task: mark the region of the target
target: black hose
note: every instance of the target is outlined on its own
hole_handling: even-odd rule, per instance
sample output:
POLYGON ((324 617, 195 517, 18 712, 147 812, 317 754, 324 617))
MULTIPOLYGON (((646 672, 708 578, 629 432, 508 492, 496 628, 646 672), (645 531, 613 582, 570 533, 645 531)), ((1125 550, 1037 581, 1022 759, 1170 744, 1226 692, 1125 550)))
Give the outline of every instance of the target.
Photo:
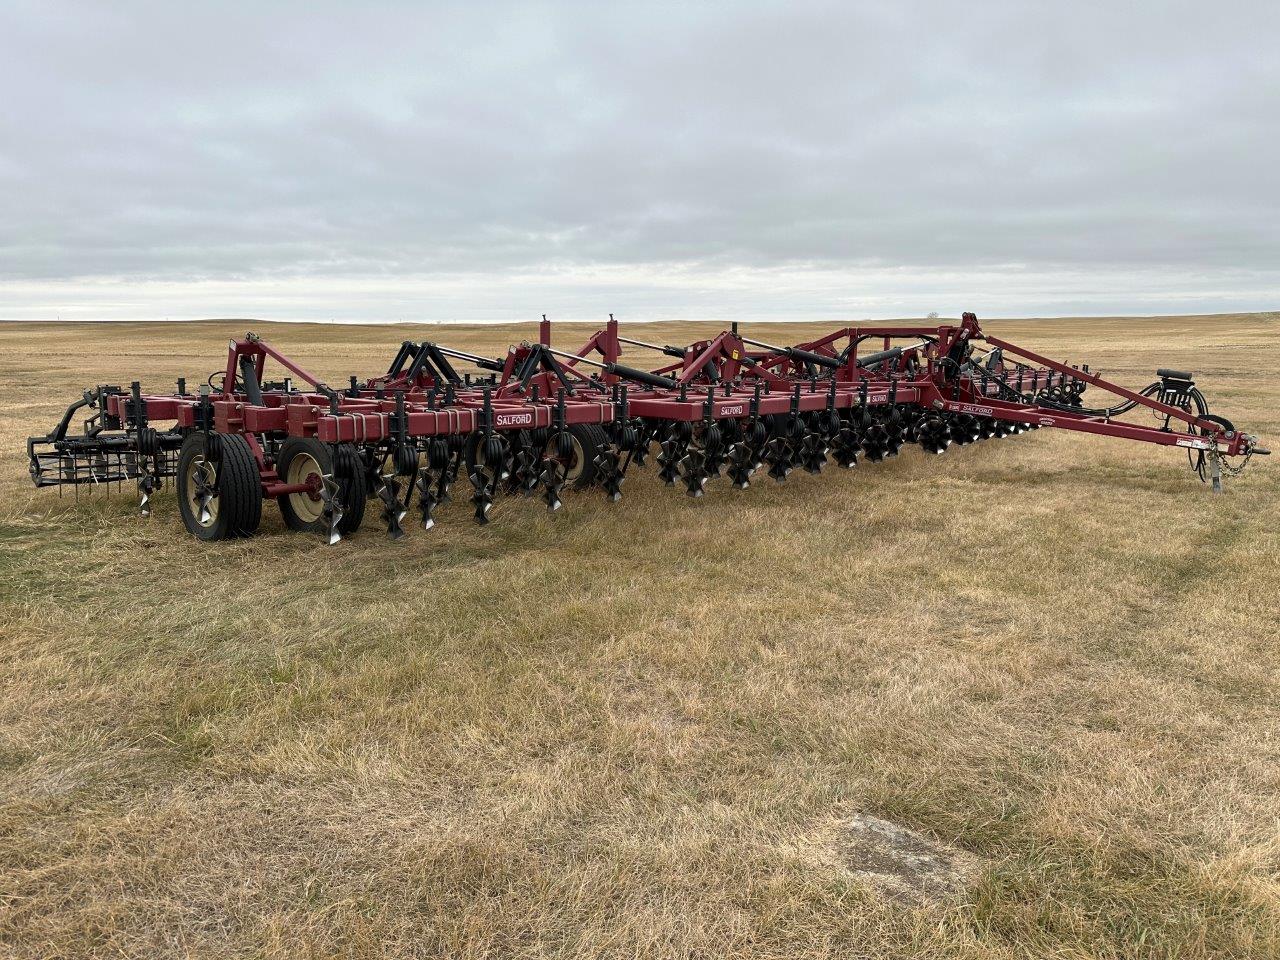
POLYGON ((678 386, 677 380, 650 372, 628 367, 617 363, 607 363, 603 365, 604 371, 623 378, 661 388, 672 389, 678 386))

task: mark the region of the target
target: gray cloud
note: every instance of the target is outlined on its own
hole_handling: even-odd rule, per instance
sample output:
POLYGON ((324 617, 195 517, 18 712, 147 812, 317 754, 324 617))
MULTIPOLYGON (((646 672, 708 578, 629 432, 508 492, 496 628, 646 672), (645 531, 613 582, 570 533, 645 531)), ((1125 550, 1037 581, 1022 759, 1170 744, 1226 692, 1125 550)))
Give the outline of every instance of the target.
POLYGON ((1274 307, 1280 288, 1280 193, 1277 182, 1280 17, 1275 3, 1149 3, 465 4, 9 4, 0 10, 0 81, 9 92, 0 114, 0 316, 45 315, 53 309, 214 313, 201 289, 246 304, 279 302, 279 316, 323 317, 331 308, 293 293, 316 281, 341 315, 370 318, 387 305, 376 289, 407 291, 396 303, 425 317, 499 315, 527 309, 520 281, 547 307, 591 312, 638 303, 676 315, 702 315, 720 301, 768 316, 796 313, 776 292, 787 289, 809 312, 911 308, 919 297, 971 296, 1012 313, 1071 307, 1101 309, 1274 307), (84 293, 95 283, 125 284, 127 309, 84 293))

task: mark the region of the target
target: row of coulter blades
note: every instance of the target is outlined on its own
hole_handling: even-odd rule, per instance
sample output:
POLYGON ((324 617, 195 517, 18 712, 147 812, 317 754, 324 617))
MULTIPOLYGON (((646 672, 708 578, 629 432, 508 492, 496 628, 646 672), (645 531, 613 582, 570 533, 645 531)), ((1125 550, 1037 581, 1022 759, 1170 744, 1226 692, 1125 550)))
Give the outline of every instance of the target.
POLYGON ((181 379, 175 392, 159 395, 104 384, 84 392, 49 435, 28 439, 29 470, 37 486, 106 487, 136 480, 143 515, 166 480, 173 480, 184 525, 204 541, 249 536, 258 529, 264 500, 275 499, 289 528, 319 533, 333 543, 358 529, 372 500, 390 537, 401 538, 410 512, 429 530, 439 505, 465 488, 477 521, 485 524, 500 494, 538 495, 555 511, 567 489, 597 488, 618 501, 628 472, 653 461, 660 479, 696 498, 718 477, 742 489, 760 474, 781 482, 798 469, 816 475, 829 463, 845 468, 894 456, 908 443, 938 455, 952 447, 1048 427, 1184 448, 1195 470, 1220 490, 1222 474, 1238 472, 1251 455, 1268 452, 1209 408, 1189 373, 1161 369, 1150 386, 1135 391, 983 333, 973 313, 955 324, 853 326, 795 346, 779 346, 745 336, 735 327, 684 347, 654 344, 622 336, 613 318, 574 352, 552 347, 551 325, 544 317, 537 341, 512 346, 501 358, 478 355, 429 342, 404 342, 383 375, 332 387, 253 334, 230 342, 226 364, 193 393, 181 379), (623 350, 662 357, 657 369, 620 363, 623 350), (1089 387, 1108 395, 1107 406, 1084 406, 1089 387), (69 427, 86 410, 80 433, 69 427))

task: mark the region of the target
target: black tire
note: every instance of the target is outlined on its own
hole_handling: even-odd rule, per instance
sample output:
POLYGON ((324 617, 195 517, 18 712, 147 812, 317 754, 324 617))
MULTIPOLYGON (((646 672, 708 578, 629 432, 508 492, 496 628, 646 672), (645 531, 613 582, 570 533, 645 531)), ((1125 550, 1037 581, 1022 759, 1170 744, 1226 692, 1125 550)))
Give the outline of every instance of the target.
MULTIPOLYGON (((610 444, 609 438, 601 426, 596 424, 572 424, 566 430, 574 440, 574 449, 566 468, 566 484, 572 489, 585 489, 598 481, 598 471, 594 461, 610 444)), ((556 439, 553 431, 549 442, 548 451, 554 450, 556 439)))
MULTIPOLYGON (((311 438, 289 437, 281 446, 276 465, 277 474, 284 483, 302 483, 313 473, 332 476, 338 485, 338 497, 343 509, 343 516, 338 525, 339 533, 348 534, 357 530, 363 519, 367 498, 365 472, 355 449, 351 444, 332 446, 311 438)), ((323 501, 309 493, 283 494, 276 498, 287 527, 293 531, 328 534, 328 526, 323 514, 323 501)))
MULTIPOLYGON (((253 536, 259 528, 262 516, 263 496, 261 475, 258 462, 245 438, 241 436, 233 436, 230 446, 234 455, 239 461, 236 474, 243 478, 243 491, 241 495, 239 517, 236 530, 236 536, 247 538, 253 536)), ((224 460, 226 454, 224 445, 224 460)))
POLYGON ((211 466, 217 482, 218 493, 210 505, 210 519, 201 523, 195 482, 197 474, 208 469, 205 465, 205 441, 202 433, 192 433, 184 441, 179 454, 176 480, 180 514, 189 532, 205 542, 252 536, 261 521, 262 487, 257 463, 245 438, 239 435, 217 434, 216 439, 220 456, 211 466))
MULTIPOLYGON (((594 462, 597 456, 609 446, 609 438, 601 426, 594 424, 572 424, 566 428, 573 441, 573 450, 566 468, 566 485, 573 489, 582 489, 592 485, 598 480, 598 471, 594 462)), ((484 460, 480 454, 483 434, 478 431, 466 437, 464 449, 464 461, 468 474, 473 471, 478 460, 484 460)), ((543 454, 550 457, 558 456, 556 449, 556 433, 553 428, 550 432, 543 454)))
POLYGON ((339 486, 339 494, 343 504, 343 517, 338 526, 339 532, 344 535, 354 533, 361 525, 365 514, 368 492, 365 469, 358 450, 354 445, 345 443, 337 445, 335 459, 336 476, 339 486))
MULTIPOLYGON (((482 431, 478 430, 464 437, 463 454, 463 463, 466 475, 469 476, 475 472, 477 465, 484 465, 483 446, 484 442, 484 435, 482 431)), ((509 452, 512 437, 503 437, 507 442, 509 452)), ((495 432, 494 436, 502 437, 501 433, 495 432)))

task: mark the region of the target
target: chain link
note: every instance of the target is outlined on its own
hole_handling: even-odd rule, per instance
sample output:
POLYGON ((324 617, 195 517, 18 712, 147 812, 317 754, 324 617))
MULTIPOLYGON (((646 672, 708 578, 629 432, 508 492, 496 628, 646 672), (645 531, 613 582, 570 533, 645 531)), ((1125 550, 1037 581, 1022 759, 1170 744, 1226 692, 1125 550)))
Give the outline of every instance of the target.
POLYGON ((1248 465, 1254 453, 1255 446, 1251 444, 1242 461, 1237 465, 1232 465, 1227 462, 1225 455, 1220 453, 1216 435, 1210 434, 1209 439, 1209 455, 1211 459, 1216 458, 1223 474, 1232 477, 1239 477, 1248 465))

